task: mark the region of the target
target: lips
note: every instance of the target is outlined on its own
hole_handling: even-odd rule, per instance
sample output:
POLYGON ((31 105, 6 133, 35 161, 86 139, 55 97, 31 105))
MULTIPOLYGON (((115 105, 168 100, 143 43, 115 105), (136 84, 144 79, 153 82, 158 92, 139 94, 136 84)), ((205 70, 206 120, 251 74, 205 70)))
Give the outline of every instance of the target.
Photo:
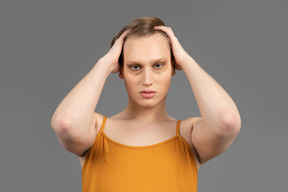
POLYGON ((143 96, 141 97, 144 97, 145 99, 149 99, 154 97, 156 93, 156 91, 150 90, 144 90, 139 93, 143 96))
POLYGON ((156 93, 156 91, 150 90, 144 90, 139 93, 156 93))

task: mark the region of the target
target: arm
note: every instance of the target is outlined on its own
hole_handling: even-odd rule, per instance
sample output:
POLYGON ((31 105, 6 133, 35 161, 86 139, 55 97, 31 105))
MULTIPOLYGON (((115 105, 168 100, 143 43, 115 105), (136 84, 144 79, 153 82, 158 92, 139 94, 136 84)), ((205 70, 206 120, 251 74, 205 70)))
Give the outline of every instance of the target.
POLYGON ((83 79, 69 92, 56 109, 51 120, 51 126, 55 132, 60 142, 65 149, 80 156, 93 144, 96 134, 95 128, 97 123, 94 117, 94 112, 103 88, 106 80, 110 73, 115 73, 119 71, 119 66, 118 61, 127 32, 124 32, 117 40, 114 45, 105 56, 100 59, 83 79))
POLYGON ((172 44, 172 48, 176 63, 176 69, 182 69, 188 77, 190 84, 198 105, 201 117, 195 118, 192 124, 193 128, 191 137, 193 145, 198 153, 200 164, 202 164, 225 151, 233 141, 239 132, 241 125, 240 115, 234 102, 228 94, 211 76, 202 69, 190 55, 184 50, 175 36, 171 28, 165 27, 157 27, 157 29, 164 31, 169 37, 172 44))
POLYGON ((193 124, 192 138, 193 144, 198 153, 200 164, 202 164, 225 151, 231 144, 240 130, 241 124, 240 115, 236 106, 232 99, 224 89, 207 73, 191 58, 187 59, 187 63, 182 65, 182 67, 189 80, 191 86, 197 102, 201 116, 201 118, 196 118, 193 124))

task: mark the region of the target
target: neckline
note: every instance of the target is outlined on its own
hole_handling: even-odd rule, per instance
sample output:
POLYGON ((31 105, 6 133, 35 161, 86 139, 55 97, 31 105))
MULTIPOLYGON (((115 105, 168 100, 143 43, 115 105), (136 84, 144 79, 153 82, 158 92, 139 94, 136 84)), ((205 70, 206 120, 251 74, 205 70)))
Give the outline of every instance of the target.
POLYGON ((146 149, 156 147, 170 142, 178 138, 178 135, 177 134, 171 138, 161 142, 154 144, 142 146, 134 146, 128 145, 121 143, 118 142, 112 139, 105 134, 103 130, 101 133, 101 134, 108 140, 114 144, 127 148, 134 149, 146 149))

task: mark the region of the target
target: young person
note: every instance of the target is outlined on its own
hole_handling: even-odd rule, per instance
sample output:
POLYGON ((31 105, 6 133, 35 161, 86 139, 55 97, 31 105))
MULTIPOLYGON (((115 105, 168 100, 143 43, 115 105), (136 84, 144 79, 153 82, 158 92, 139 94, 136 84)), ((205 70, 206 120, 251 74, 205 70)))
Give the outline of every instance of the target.
POLYGON ((225 151, 235 139, 241 127, 240 115, 234 102, 225 90, 208 74, 195 61, 183 48, 170 27, 167 27, 161 19, 154 17, 143 17, 133 21, 122 29, 112 40, 111 47, 107 54, 102 57, 82 80, 69 92, 56 109, 51 120, 51 125, 64 148, 78 156, 82 167, 82 190, 86 192, 96 191, 197 191, 197 176, 199 167, 204 163, 225 151), (174 70, 183 70, 188 78, 199 108, 202 117, 192 117, 181 120, 177 120, 168 114, 165 107, 167 95, 172 77, 177 72, 174 70), (124 80, 125 85, 128 95, 128 104, 123 111, 110 117, 94 112, 106 80, 110 73, 119 73, 119 78, 124 80))

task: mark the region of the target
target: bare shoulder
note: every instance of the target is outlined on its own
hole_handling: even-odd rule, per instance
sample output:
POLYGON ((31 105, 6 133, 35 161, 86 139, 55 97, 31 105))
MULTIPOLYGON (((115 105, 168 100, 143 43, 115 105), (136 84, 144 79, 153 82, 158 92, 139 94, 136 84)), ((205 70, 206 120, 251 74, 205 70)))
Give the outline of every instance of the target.
MULTIPOLYGON (((93 117, 93 126, 95 130, 93 137, 95 139, 92 139, 95 140, 96 136, 100 130, 102 122, 104 118, 104 115, 100 114, 101 113, 94 112, 93 117)), ((92 145, 94 143, 94 140, 93 143, 90 144, 92 145)), ((88 148, 87 150, 89 150, 88 148)))
POLYGON ((90 145, 87 149, 83 154, 78 156, 79 159, 81 164, 81 167, 83 167, 85 160, 87 156, 87 153, 92 145, 93 145, 94 141, 95 140, 97 135, 100 130, 101 126, 104 116, 105 115, 99 114, 101 113, 94 112, 93 117, 93 122, 95 130, 93 133, 94 133, 93 138, 94 138, 90 145))
POLYGON ((200 117, 189 117, 185 119, 184 118, 181 122, 184 124, 186 124, 189 125, 187 124, 193 125, 194 122, 202 118, 200 117))
POLYGON ((100 130, 102 122, 103 122, 104 116, 105 115, 95 112, 94 113, 93 118, 94 120, 96 132, 96 136, 100 130))
POLYGON ((185 131, 192 133, 194 125, 194 124, 200 120, 201 120, 201 117, 189 117, 187 118, 182 120, 181 123, 181 129, 183 129, 185 131))
POLYGON ((200 118, 202 117, 190 117, 185 119, 184 118, 181 122, 180 129, 180 135, 186 140, 190 147, 192 151, 196 161, 197 167, 199 169, 201 164, 200 163, 199 159, 198 154, 193 144, 192 137, 193 128, 196 122, 197 122, 202 119, 200 118))

